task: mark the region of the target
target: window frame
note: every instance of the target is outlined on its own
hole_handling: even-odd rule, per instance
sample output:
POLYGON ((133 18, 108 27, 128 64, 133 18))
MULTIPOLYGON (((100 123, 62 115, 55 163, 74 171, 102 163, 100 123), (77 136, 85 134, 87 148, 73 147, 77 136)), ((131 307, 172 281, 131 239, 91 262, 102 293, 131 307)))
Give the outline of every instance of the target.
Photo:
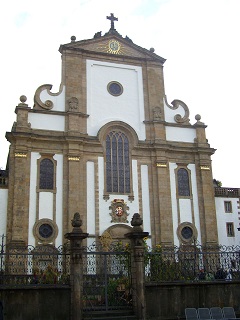
POLYGON ((234 227, 234 223, 232 222, 226 222, 226 227, 227 237, 235 237, 234 227))
POLYGON ((106 124, 99 130, 98 135, 100 141, 103 147, 104 169, 104 186, 103 199, 108 200, 110 194, 114 194, 119 195, 117 194, 128 195, 128 200, 133 201, 134 199, 133 187, 132 166, 132 160, 133 162, 132 153, 133 149, 138 143, 138 137, 134 129, 126 123, 125 123, 121 121, 113 121, 106 124), (130 186, 130 191, 131 192, 127 193, 107 192, 106 177, 106 138, 110 131, 120 131, 126 135, 128 139, 129 145, 129 154, 130 186))
POLYGON ((49 192, 56 193, 56 171, 57 161, 54 159, 53 158, 54 155, 52 154, 42 154, 40 158, 37 161, 37 192, 49 192), (50 188, 48 189, 40 188, 40 166, 42 161, 46 159, 52 161, 53 165, 53 187, 51 190, 50 188))
POLYGON ((58 235, 59 230, 58 229, 57 224, 52 220, 47 218, 43 218, 35 222, 34 226, 33 227, 33 232, 35 239, 37 242, 38 243, 47 244, 51 243, 55 244, 55 241, 58 235), (52 234, 48 237, 44 237, 40 234, 39 229, 43 224, 48 224, 52 229, 52 234))
POLYGON ((177 235, 180 242, 181 243, 189 244, 194 243, 195 243, 198 237, 198 232, 194 224, 190 222, 183 222, 179 224, 177 228, 177 235), (185 238, 183 232, 182 232, 185 227, 186 229, 186 227, 191 229, 192 233, 191 237, 185 238))
POLYGON ((232 209, 232 201, 224 201, 224 207, 225 213, 232 213, 233 212, 232 209), (229 210, 228 208, 229 206, 229 210))
POLYGON ((187 167, 187 165, 177 165, 179 166, 175 169, 175 173, 176 189, 176 194, 177 198, 182 198, 191 199, 192 197, 192 193, 191 176, 191 172, 187 167), (179 192, 179 184, 178 173, 180 169, 185 169, 188 174, 188 181, 189 195, 180 195, 179 192))
POLYGON ((129 139, 127 134, 122 130, 117 130, 113 129, 108 132, 106 136, 105 143, 105 187, 106 193, 111 194, 130 194, 132 189, 131 182, 131 167, 130 146, 129 139), (113 146, 114 140, 115 138, 116 146, 116 162, 114 162, 113 157, 113 146), (108 158, 107 146, 108 142, 107 140, 109 137, 110 149, 110 159, 112 160, 108 161, 107 156, 108 158), (118 160, 118 156, 122 156, 123 164, 121 169, 118 160), (114 178, 117 180, 117 191, 115 188, 114 182, 114 178), (110 166, 111 173, 109 178, 108 166, 110 166), (125 164, 129 166, 128 171, 125 170, 125 164), (123 179, 121 179, 120 171, 123 171, 123 179), (127 141, 127 150, 126 150, 125 138, 127 141), (129 155, 125 156, 125 151, 127 151, 129 155), (107 180, 110 179, 111 183, 109 185, 107 180), (120 142, 122 142, 122 148, 120 148, 120 142), (114 177, 114 171, 116 171, 116 176, 114 177), (126 182, 128 178, 129 182, 126 182))

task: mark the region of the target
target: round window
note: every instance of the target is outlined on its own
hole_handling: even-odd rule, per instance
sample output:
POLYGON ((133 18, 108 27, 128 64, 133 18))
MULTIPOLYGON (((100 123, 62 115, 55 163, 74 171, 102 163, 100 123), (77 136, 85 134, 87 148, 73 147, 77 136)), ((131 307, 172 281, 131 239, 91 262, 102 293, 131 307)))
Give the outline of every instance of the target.
POLYGON ((122 94, 123 92, 123 87, 119 82, 113 81, 109 83, 107 87, 108 92, 112 95, 114 96, 118 96, 122 94))
POLYGON ((56 238, 58 234, 58 228, 55 222, 50 219, 44 218, 45 219, 41 219, 34 224, 33 231, 35 237, 40 243, 44 243, 44 244, 53 242, 56 238))
POLYGON ((186 226, 181 230, 181 234, 183 238, 187 240, 191 238, 192 238, 193 234, 193 231, 191 227, 187 226, 186 226))
POLYGON ((52 236, 53 232, 53 229, 51 225, 46 223, 45 223, 41 225, 40 224, 39 231, 40 236, 46 239, 52 236))

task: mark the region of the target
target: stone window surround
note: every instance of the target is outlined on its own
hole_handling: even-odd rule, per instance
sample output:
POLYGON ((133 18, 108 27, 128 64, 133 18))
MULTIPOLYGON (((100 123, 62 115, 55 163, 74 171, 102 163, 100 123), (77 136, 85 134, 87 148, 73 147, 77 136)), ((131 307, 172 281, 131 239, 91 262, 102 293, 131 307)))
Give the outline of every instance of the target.
POLYGON ((197 239, 198 234, 197 231, 196 227, 190 222, 184 222, 180 224, 177 229, 177 235, 181 243, 189 244, 194 243, 197 239), (192 235, 191 237, 187 239, 183 237, 182 232, 182 230, 186 227, 188 227, 192 229, 192 235))
POLYGON ((232 202, 230 201, 224 201, 224 205, 225 213, 232 213, 232 202))
POLYGON ((49 192, 56 193, 56 171, 57 161, 54 159, 53 158, 54 154, 46 154, 41 153, 41 157, 37 160, 37 186, 36 188, 37 192, 49 192), (48 159, 52 161, 54 166, 54 172, 53 177, 54 181, 53 182, 53 189, 40 189, 40 164, 43 159, 48 159))
POLYGON ((175 173, 176 189, 176 194, 177 198, 185 198, 190 199, 188 198, 192 199, 192 193, 191 176, 191 172, 187 167, 188 164, 176 164, 179 166, 175 169, 175 173), (179 195, 178 188, 178 170, 180 169, 184 169, 188 172, 189 188, 189 196, 185 196, 179 195))
POLYGON ((53 245, 58 234, 58 228, 56 224, 53 220, 45 218, 44 218, 42 219, 41 219, 36 222, 35 223, 33 227, 33 232, 34 236, 38 243, 47 244, 53 243, 53 245), (47 238, 42 237, 39 232, 39 229, 42 224, 49 224, 52 228, 53 232, 51 236, 47 238))
MULTIPOLYGON (((114 121, 107 124, 100 129, 98 134, 100 142, 102 143, 104 151, 104 174, 106 179, 106 153, 105 155, 106 146, 106 138, 109 132, 114 131, 118 131, 118 130, 122 132, 127 136, 129 143, 129 153, 130 175, 130 193, 125 193, 123 194, 128 194, 128 196, 131 200, 134 196, 133 192, 132 169, 132 150, 137 143, 138 139, 135 131, 127 124, 123 122, 115 121, 114 121)), ((104 197, 105 201, 108 197, 109 199, 109 194, 119 194, 115 192, 109 192, 105 191, 107 190, 106 180, 105 178, 104 180, 104 197)))
POLYGON ((108 83, 107 88, 108 92, 112 95, 117 97, 121 95, 123 92, 123 88, 122 84, 117 81, 112 81, 108 83), (116 85, 119 90, 120 91, 116 93, 112 91, 112 86, 115 85, 116 85))
POLYGON ((235 236, 234 227, 234 223, 232 222, 226 222, 226 229, 227 237, 233 237, 235 236))

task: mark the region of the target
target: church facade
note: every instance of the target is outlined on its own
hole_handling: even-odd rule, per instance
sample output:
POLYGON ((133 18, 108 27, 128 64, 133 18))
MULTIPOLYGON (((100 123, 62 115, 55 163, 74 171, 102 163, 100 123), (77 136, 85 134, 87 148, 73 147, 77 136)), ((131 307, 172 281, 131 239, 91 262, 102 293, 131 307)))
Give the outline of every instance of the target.
MULTIPOLYGON (((153 49, 147 50, 135 44, 127 37, 123 37, 115 30, 113 14, 111 17, 111 28, 106 34, 96 33, 92 39, 77 41, 75 37, 71 37, 71 42, 60 46, 59 50, 62 56, 62 78, 59 93, 52 93, 50 84, 42 85, 36 90, 33 107, 28 106, 26 96, 21 96, 20 102, 16 108, 16 121, 6 137, 10 144, 7 171, 2 171, 2 182, 0 191, 1 203, 1 231, 9 244, 32 245, 52 244, 58 246, 65 242, 64 235, 72 229, 71 221, 75 212, 79 212, 83 223, 82 229, 89 234, 89 243, 100 239, 123 240, 131 225, 131 218, 137 211, 143 219, 143 230, 149 232, 149 244, 167 246, 197 243, 204 245, 215 245, 222 241, 229 241, 221 235, 228 220, 220 220, 223 227, 217 223, 218 213, 226 202, 234 202, 233 209, 239 211, 239 189, 229 201, 229 195, 221 195, 216 199, 212 173, 211 158, 215 151, 209 144, 205 132, 206 126, 201 120, 200 114, 195 116, 195 123, 191 124, 189 118, 189 110, 186 104, 178 99, 169 104, 165 95, 163 68, 165 59, 155 53, 153 49), (4 179, 4 173, 9 172, 4 179)), ((238 211, 236 217, 234 228, 238 227, 238 211)))

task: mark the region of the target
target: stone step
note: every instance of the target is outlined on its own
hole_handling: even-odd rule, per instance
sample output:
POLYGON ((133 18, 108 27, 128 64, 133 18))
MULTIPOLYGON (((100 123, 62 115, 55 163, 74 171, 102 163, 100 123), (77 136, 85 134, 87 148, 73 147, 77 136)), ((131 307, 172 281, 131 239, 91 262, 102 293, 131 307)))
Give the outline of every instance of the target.
POLYGON ((137 320, 136 316, 110 316, 104 315, 100 316, 101 315, 97 316, 92 316, 84 317, 83 320, 105 320, 109 319, 114 320, 137 320))
POLYGON ((109 319, 114 320, 137 320, 136 316, 134 315, 132 310, 126 310, 128 311, 120 310, 113 310, 109 311, 92 311, 84 312, 83 315, 83 319, 86 320, 105 320, 109 319))

